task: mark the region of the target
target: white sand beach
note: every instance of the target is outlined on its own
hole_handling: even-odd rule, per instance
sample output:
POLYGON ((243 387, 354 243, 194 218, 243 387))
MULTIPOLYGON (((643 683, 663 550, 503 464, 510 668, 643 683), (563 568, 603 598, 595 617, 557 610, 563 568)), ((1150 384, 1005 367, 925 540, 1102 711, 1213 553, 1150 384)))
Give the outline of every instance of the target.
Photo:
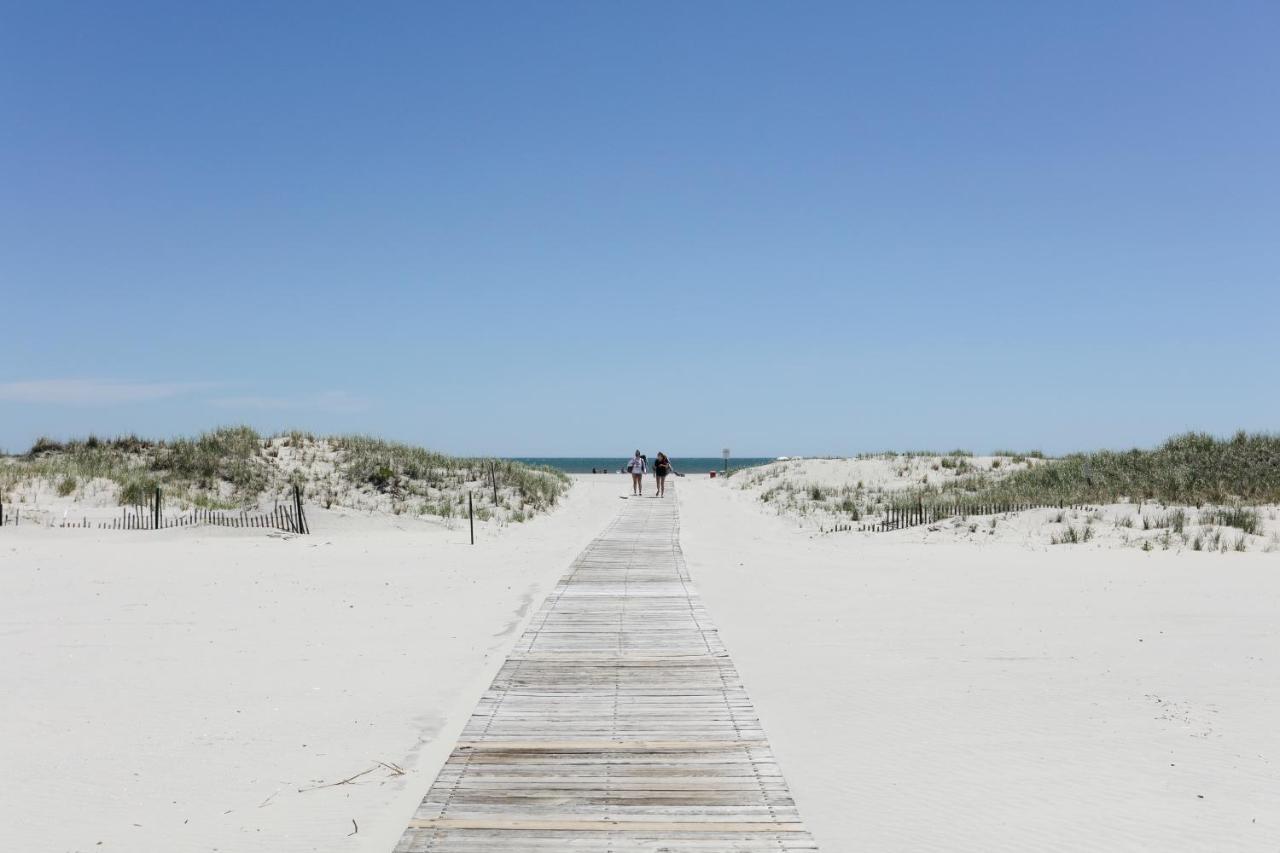
POLYGON ((798 803, 823 850, 1275 850, 1280 839, 1280 655, 1280 554, 1142 550, 1098 543, 1052 546, 1003 541, 945 541, 923 529, 878 534, 818 536, 788 518, 762 513, 753 493, 694 483, 682 490, 682 538, 690 569, 754 698, 798 803))
POLYGON ((8 698, 0 732, 0 765, 6 769, 0 801, 3 849, 30 851, 389 851, 529 613, 577 553, 616 512, 618 483, 600 480, 579 482, 555 514, 501 529, 481 528, 479 544, 470 547, 465 521, 452 527, 390 515, 342 514, 311 508, 313 536, 286 537, 260 530, 195 529, 146 532, 5 527, 0 536, 0 693, 8 698), (399 776, 377 762, 404 768, 399 776), (348 784, 333 784, 371 769, 348 784))
MULTIPOLYGON (((1280 588, 1280 553, 1137 549, 1114 538, 1054 547, 1028 536, 956 535, 920 528, 888 534, 826 534, 759 499, 765 481, 678 479, 681 542, 692 574, 754 701, 802 815, 823 850, 1275 850, 1280 844, 1280 588)), ((0 537, 0 689, 9 700, 0 731, 0 818, 8 849, 28 851, 389 851, 446 757, 474 704, 556 578, 615 514, 630 485, 622 476, 584 475, 553 512, 521 524, 485 528, 473 548, 465 530, 388 514, 312 510, 313 536, 201 528, 155 532, 4 528, 0 537)))

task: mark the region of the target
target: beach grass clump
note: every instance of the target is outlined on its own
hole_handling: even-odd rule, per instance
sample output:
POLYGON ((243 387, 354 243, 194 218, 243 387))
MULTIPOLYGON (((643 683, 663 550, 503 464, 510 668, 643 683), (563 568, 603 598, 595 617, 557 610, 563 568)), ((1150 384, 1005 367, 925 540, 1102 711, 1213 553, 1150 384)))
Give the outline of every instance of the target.
POLYGON ((1180 534, 1184 531, 1187 521, 1187 515, 1185 509, 1179 508, 1166 513, 1152 514, 1142 514, 1142 530, 1156 530, 1170 529, 1180 534))
POLYGON ((1205 508, 1199 514, 1199 520, 1201 524, 1212 524, 1236 528, 1247 534, 1256 535, 1262 533, 1262 520, 1261 515, 1256 509, 1243 507, 1232 507, 1228 508, 1205 508))
POLYGON ((1067 525, 1061 533, 1051 535, 1050 544, 1079 544, 1091 541, 1096 533, 1091 525, 1087 524, 1082 526, 1067 525))
POLYGON ((876 452, 866 452, 858 453, 855 458, 859 460, 864 460, 906 458, 937 457, 947 455, 937 451, 936 450, 910 450, 900 451, 888 450, 876 452))

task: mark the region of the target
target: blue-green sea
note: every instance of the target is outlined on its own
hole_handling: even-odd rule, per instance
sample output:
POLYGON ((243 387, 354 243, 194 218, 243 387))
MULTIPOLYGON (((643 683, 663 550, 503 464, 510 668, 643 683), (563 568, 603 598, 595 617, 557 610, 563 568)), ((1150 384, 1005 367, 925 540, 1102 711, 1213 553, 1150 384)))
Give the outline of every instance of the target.
MULTIPOLYGON (((612 457, 514 457, 515 461, 533 465, 545 465, 570 473, 592 473, 593 469, 597 472, 622 472, 630 456, 612 457)), ((724 470, 724 460, 720 457, 686 457, 670 456, 675 471, 685 474, 704 474, 712 470, 719 472, 724 470)), ((754 457, 734 458, 730 457, 729 468, 736 469, 760 465, 773 461, 773 457, 767 458, 754 457)), ((649 454, 649 466, 651 471, 655 454, 649 454)))

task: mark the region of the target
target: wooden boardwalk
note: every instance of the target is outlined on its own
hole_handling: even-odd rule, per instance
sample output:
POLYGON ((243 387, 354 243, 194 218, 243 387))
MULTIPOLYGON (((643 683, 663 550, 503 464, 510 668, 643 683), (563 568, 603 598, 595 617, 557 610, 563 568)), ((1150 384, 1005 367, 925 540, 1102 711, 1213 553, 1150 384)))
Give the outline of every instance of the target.
POLYGON ((592 853, 701 853, 818 850, 800 818, 740 679, 689 579, 679 546, 677 503, 673 489, 665 499, 629 498, 616 520, 580 555, 543 604, 476 709, 456 747, 407 827, 395 853, 461 853, 571 850, 592 853))

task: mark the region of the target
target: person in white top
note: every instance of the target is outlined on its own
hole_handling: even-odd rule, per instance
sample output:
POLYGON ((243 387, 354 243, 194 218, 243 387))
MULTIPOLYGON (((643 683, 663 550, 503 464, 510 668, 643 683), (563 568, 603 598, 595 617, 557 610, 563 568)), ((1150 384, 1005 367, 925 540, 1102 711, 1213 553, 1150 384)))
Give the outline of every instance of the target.
POLYGON ((627 464, 626 469, 632 476, 633 490, 633 495, 637 496, 642 495, 643 479, 644 475, 647 471, 647 466, 646 461, 638 449, 637 449, 629 463, 627 464))

